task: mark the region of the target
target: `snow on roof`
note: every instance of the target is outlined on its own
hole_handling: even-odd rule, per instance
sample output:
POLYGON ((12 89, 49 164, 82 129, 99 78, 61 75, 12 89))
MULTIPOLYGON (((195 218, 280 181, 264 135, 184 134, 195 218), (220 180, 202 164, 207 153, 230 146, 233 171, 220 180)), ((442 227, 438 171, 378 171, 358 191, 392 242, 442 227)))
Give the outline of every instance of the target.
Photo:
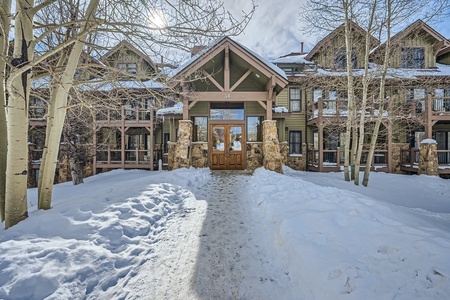
POLYGON ((258 54, 249 48, 238 42, 237 42, 229 37, 223 37, 215 41, 209 46, 204 49, 200 52, 193 56, 179 67, 174 73, 173 77, 177 75, 202 56, 202 55, 227 38, 234 42, 261 62, 273 71, 283 78, 287 80, 288 79, 284 71, 277 66, 258 54))
POLYGON ((289 111, 286 107, 280 106, 276 106, 278 107, 274 107, 273 110, 276 113, 288 113, 289 111))
POLYGON ((135 80, 123 80, 111 82, 96 82, 98 79, 91 81, 87 84, 82 87, 86 90, 108 91, 120 88, 127 89, 161 89, 167 87, 160 82, 152 80, 141 81, 135 80))
POLYGON ((305 58, 307 54, 298 54, 296 55, 291 55, 280 57, 276 59, 273 60, 272 63, 277 64, 313 64, 315 63, 308 60, 305 58))
POLYGON ((158 109, 156 113, 157 116, 161 116, 169 114, 182 114, 183 112, 183 103, 181 102, 177 103, 172 107, 158 109))

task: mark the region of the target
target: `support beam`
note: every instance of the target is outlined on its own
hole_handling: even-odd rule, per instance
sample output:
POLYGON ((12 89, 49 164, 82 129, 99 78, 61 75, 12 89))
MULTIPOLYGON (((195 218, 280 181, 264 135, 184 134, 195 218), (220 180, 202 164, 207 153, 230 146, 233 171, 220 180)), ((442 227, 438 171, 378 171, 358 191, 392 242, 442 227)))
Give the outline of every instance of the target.
POLYGON ((203 69, 203 74, 216 86, 219 90, 223 92, 224 90, 224 89, 210 74, 204 70, 203 69))
POLYGON ((198 102, 198 100, 194 100, 194 102, 193 100, 191 104, 189 104, 189 110, 193 108, 192 107, 198 102))
POLYGON ((234 91, 251 73, 251 70, 249 69, 231 88, 230 91, 234 91))
POLYGON ((193 92, 189 93, 189 101, 202 101, 221 102, 225 101, 227 102, 258 101, 266 101, 268 97, 268 93, 265 91, 261 92, 204 92, 193 92))
POLYGON ((224 90, 226 91, 230 91, 230 71, 229 54, 230 50, 229 49, 229 44, 228 42, 225 46, 225 50, 224 73, 224 90))
POLYGON ((266 90, 268 90, 268 99, 272 99, 273 93, 273 91, 276 85, 276 80, 274 75, 272 75, 266 85, 266 90))
POLYGON ((258 103, 265 109, 263 110, 267 110, 267 107, 265 103, 264 105, 264 102, 260 100, 258 100, 258 103))

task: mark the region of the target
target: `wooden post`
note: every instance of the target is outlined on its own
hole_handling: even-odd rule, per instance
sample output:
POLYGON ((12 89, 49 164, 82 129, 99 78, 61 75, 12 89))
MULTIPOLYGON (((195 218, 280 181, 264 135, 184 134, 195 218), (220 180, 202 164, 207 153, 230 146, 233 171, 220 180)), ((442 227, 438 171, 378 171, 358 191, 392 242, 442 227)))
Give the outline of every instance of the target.
POLYGON ((121 133, 121 166, 123 170, 125 167, 125 108, 126 107, 122 106, 121 111, 121 133))
POLYGON ((154 118, 153 113, 154 115, 153 107, 151 107, 150 110, 150 161, 151 163, 150 170, 154 170, 154 130, 154 118))
POLYGON ((224 66, 224 90, 228 92, 229 90, 230 92, 230 73, 229 54, 229 46, 228 43, 225 47, 225 51, 224 66))
POLYGON ((318 155, 319 172, 323 172, 323 128, 322 124, 319 124, 318 129, 318 155))
POLYGON ((432 118, 432 101, 431 94, 428 94, 426 98, 426 110, 425 114, 426 114, 425 126, 426 126, 425 130, 425 134, 427 139, 431 139, 432 137, 432 125, 433 127, 432 118))

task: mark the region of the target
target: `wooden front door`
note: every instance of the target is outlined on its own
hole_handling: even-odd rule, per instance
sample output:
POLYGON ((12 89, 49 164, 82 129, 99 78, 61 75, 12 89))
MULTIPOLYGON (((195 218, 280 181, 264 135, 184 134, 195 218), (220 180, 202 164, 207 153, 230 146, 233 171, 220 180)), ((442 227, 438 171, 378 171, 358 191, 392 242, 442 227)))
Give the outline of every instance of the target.
POLYGON ((210 125, 210 168, 214 170, 242 170, 245 168, 244 159, 244 143, 245 139, 244 134, 244 125, 210 125))

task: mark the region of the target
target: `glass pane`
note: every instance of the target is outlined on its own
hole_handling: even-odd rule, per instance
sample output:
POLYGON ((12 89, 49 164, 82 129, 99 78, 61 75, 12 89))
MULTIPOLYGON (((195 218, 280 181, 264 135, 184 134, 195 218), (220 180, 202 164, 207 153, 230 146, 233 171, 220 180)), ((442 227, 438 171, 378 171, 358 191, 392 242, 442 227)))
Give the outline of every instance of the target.
POLYGON ((242 137, 242 127, 240 126, 238 127, 230 127, 230 150, 232 150, 241 151, 242 149, 241 143, 242 137))
POLYGON ((225 133, 225 128, 223 127, 213 127, 213 150, 218 151, 224 151, 225 149, 225 141, 224 137, 225 133))
POLYGON ((208 122, 207 117, 194 117, 193 140, 194 142, 207 141, 208 129, 208 122))
POLYGON ((262 123, 263 117, 248 117, 247 120, 247 141, 254 142, 258 141, 262 141, 262 123))
POLYGON ((213 120, 244 120, 244 109, 228 109, 224 108, 220 109, 211 109, 210 112, 210 119, 213 120))

